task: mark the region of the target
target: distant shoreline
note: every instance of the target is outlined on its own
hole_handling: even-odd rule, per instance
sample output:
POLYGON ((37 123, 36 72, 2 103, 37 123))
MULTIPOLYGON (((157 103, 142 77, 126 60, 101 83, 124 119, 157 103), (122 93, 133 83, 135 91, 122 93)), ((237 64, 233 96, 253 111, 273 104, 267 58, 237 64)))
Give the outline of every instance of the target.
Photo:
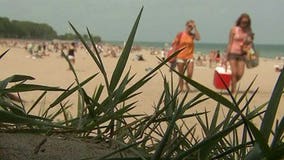
MULTIPOLYGON (((284 44, 255 44, 256 49, 259 53, 261 57, 268 58, 283 57, 284 55, 284 44)), ((195 49, 196 53, 200 53, 204 54, 208 53, 212 50, 220 50, 222 53, 226 47, 227 44, 225 43, 204 43, 200 42, 202 43, 196 43, 195 45, 195 49)), ((138 41, 134 42, 134 45, 149 48, 160 48, 158 49, 167 48, 165 49, 169 48, 171 43, 169 42, 151 42, 138 41)), ((123 46, 124 41, 106 41, 104 42, 112 44, 115 45, 121 45, 123 46)))
MULTIPOLYGON (((284 57, 284 43, 283 45, 279 44, 255 44, 256 48, 260 55, 260 57, 267 58, 275 59, 277 57, 279 58, 284 57)), ((195 52, 199 54, 207 54, 212 50, 220 50, 222 54, 225 49, 227 44, 225 43, 204 43, 200 42, 202 43, 196 43, 195 46, 195 52)), ((152 42, 138 41, 134 41, 134 42, 133 46, 137 46, 142 48, 151 49, 161 49, 165 48, 166 50, 170 47, 171 43, 169 42, 152 42)), ((0 38, 0 41, 40 41, 38 42, 47 41, 54 41, 71 42, 72 40, 65 40, 56 39, 52 40, 34 39, 26 39, 6 38, 0 38)), ((123 46, 125 42, 123 41, 102 41, 102 43, 106 43, 107 44, 123 46)), ((72 41, 77 41, 79 40, 74 40, 72 41)))

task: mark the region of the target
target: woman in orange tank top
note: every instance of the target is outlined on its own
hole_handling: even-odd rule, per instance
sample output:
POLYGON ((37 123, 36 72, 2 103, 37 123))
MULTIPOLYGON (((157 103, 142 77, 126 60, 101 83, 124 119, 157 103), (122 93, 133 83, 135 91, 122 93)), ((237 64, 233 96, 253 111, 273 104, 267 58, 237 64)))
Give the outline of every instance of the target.
MULTIPOLYGON (((193 63, 194 53, 194 40, 200 40, 200 35, 198 31, 194 21, 192 20, 190 20, 186 22, 186 26, 185 30, 179 33, 176 37, 172 45, 173 47, 174 45, 176 49, 174 50, 183 49, 176 57, 176 60, 178 71, 180 74, 184 74, 186 70, 187 74, 187 77, 191 79, 193 74, 194 62, 193 63)), ((182 78, 180 76, 179 81, 179 85, 180 91, 189 91, 189 87, 187 83, 186 85, 186 90, 184 90, 183 85, 184 87, 184 82, 182 78)))
POLYGON ((229 61, 231 68, 232 72, 231 91, 233 94, 236 90, 236 86, 237 82, 241 79, 244 73, 245 65, 245 58, 246 54, 243 49, 244 49, 244 43, 247 43, 248 40, 252 41, 253 37, 253 35, 251 27, 251 20, 248 14, 244 13, 236 20, 236 25, 232 28, 230 32, 228 45, 227 48, 227 60, 229 61))

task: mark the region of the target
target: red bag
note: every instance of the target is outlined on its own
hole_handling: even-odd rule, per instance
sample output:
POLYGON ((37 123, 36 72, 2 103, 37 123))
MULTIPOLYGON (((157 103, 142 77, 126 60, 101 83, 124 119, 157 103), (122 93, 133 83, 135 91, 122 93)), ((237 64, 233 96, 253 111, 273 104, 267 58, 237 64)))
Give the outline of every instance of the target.
MULTIPOLYGON (((174 52, 175 54, 176 49, 177 49, 180 42, 180 40, 182 36, 183 32, 180 32, 176 37, 173 43, 172 43, 171 47, 168 51, 167 54, 167 58, 170 57, 174 52)), ((171 58, 168 62, 171 63, 175 63, 176 61, 176 57, 171 58)))

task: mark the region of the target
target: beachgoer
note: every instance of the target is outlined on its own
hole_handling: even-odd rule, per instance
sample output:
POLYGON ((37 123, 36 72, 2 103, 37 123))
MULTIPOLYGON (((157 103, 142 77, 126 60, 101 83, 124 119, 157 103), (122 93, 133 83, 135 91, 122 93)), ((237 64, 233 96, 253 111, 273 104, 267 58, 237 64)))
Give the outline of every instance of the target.
POLYGON ((276 72, 282 72, 283 68, 284 70, 284 65, 275 65, 274 67, 276 72))
MULTIPOLYGON (((179 74, 185 74, 185 72, 187 73, 187 77, 191 79, 193 74, 194 62, 194 40, 200 40, 200 35, 198 31, 195 22, 192 20, 190 20, 186 22, 186 26, 185 30, 179 33, 178 34, 175 39, 172 46, 174 46, 177 48, 174 50, 183 49, 176 57, 176 61, 179 74)), ((184 82, 182 78, 180 76, 179 81, 179 87, 181 91, 189 91, 189 87, 186 83, 186 90, 184 90, 184 82)))
POLYGON ((199 66, 203 66, 203 61, 200 55, 198 55, 196 61, 196 65, 199 66))
POLYGON ((213 63, 216 56, 216 51, 215 50, 211 50, 209 54, 209 68, 212 68, 213 63))
POLYGON ((75 42, 72 42, 68 50, 68 58, 73 65, 75 64, 75 58, 76 46, 75 42))
POLYGON ((220 62, 221 55, 220 54, 220 50, 217 50, 215 58, 215 62, 218 63, 220 62))
POLYGON ((248 39, 252 40, 253 38, 253 34, 251 26, 251 20, 248 14, 244 13, 237 19, 235 26, 231 28, 229 36, 229 40, 227 48, 227 59, 229 62, 232 72, 231 92, 234 93, 236 90, 236 86, 237 82, 241 79, 244 73, 245 65, 245 58, 246 54, 244 51, 244 44, 245 42, 246 44, 248 39))
POLYGON ((160 52, 160 56, 163 61, 166 59, 166 51, 164 47, 160 52))

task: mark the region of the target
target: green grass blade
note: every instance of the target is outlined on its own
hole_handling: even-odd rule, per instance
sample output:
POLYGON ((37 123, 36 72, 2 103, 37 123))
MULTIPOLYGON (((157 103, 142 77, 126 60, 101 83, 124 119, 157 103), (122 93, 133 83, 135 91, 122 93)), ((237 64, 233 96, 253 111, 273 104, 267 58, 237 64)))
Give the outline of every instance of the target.
POLYGON ((154 154, 151 159, 151 160, 155 160, 163 158, 162 157, 163 151, 165 146, 169 139, 172 134, 172 132, 175 126, 175 123, 177 119, 178 114, 181 112, 182 108, 183 107, 179 107, 175 113, 174 111, 173 117, 169 122, 169 124, 164 135, 163 136, 163 137, 160 142, 154 154))
POLYGON ((63 56, 68 63, 69 67, 71 70, 75 78, 75 80, 78 86, 80 83, 78 77, 72 64, 67 56, 67 54, 66 56, 63 52, 62 54, 63 56))
POLYGON ((283 143, 281 139, 282 135, 283 137, 284 131, 284 117, 282 117, 280 124, 277 126, 275 131, 275 135, 272 142, 271 146, 272 148, 277 147, 278 144, 282 142, 283 143))
POLYGON ((66 110, 72 106, 73 105, 69 105, 65 107, 64 108, 60 102, 60 106, 59 110, 52 115, 51 115, 49 119, 52 120, 53 120, 62 113, 63 113, 63 114, 65 121, 66 122, 67 122, 65 118, 68 118, 64 116, 66 116, 66 110))
POLYGON ((271 151, 271 155, 270 159, 273 160, 283 160, 284 156, 284 151, 283 153, 284 147, 284 143, 282 143, 282 144, 278 146, 271 151))
POLYGON ((210 133, 213 133, 213 130, 214 132, 217 125, 217 121, 219 116, 220 109, 220 105, 218 102, 216 109, 215 109, 213 117, 211 121, 210 130, 209 128, 210 133))
MULTIPOLYGON (((205 139, 188 150, 181 153, 182 154, 177 155, 176 160, 180 160, 188 155, 193 153, 204 147, 210 146, 211 145, 216 144, 216 142, 224 137, 228 134, 233 130, 244 124, 244 120, 243 119, 237 122, 232 125, 231 125, 217 133, 213 135, 212 136, 205 139)), ((251 117, 248 117, 247 121, 248 120, 252 119, 258 116, 258 114, 251 117)))
POLYGON ((220 154, 216 155, 213 157, 212 156, 212 160, 218 160, 224 158, 225 156, 235 152, 242 149, 247 148, 245 147, 250 146, 254 143, 252 142, 246 142, 248 143, 238 145, 231 148, 220 154))
MULTIPOLYGON (((176 109, 177 104, 173 97, 175 96, 170 94, 169 84, 167 82, 166 78, 164 78, 164 88, 165 96, 164 100, 165 104, 168 104, 169 106, 168 108, 167 106, 166 112, 166 116, 168 117, 172 117, 173 114, 176 109)), ((184 100, 186 96, 184 96, 183 100, 184 102, 184 100)))
MULTIPOLYGON (((228 126, 233 115, 233 110, 229 110, 225 116, 224 114, 224 119, 225 118, 223 121, 224 125, 223 123, 223 129, 228 126)), ((224 113, 224 112, 223 110, 223 115, 224 113)))
POLYGON ((75 33, 82 43, 87 50, 88 52, 91 56, 101 71, 101 65, 97 58, 87 43, 82 36, 72 24, 71 22, 68 22, 71 27, 75 33))
POLYGON ((18 105, 14 103, 10 103, 4 100, 0 99, 0 103, 1 109, 3 109, 7 111, 11 111, 13 113, 17 115, 26 116, 26 114, 23 108, 18 105))
POLYGON ((6 55, 10 49, 7 50, 3 53, 0 55, 0 59, 1 59, 5 56, 3 55, 6 55))
MULTIPOLYGON (((180 115, 176 118, 177 120, 184 119, 192 117, 194 117, 206 114, 208 112, 201 112, 199 113, 194 113, 190 114, 180 115)), ((164 122, 170 120, 172 120, 173 117, 171 116, 164 116, 166 117, 158 118, 152 122, 164 122)))
POLYGON ((13 86, 10 88, 4 89, 3 91, 4 93, 19 92, 38 91, 65 91, 65 89, 62 89, 58 87, 52 87, 40 85, 30 84, 19 84, 14 86, 13 86))
POLYGON ((104 86, 100 84, 98 88, 93 96, 93 100, 98 102, 102 94, 104 87, 104 86))
POLYGON ((123 94, 122 93, 119 97, 120 101, 124 101, 129 98, 130 95, 134 93, 146 83, 155 76, 153 75, 145 79, 140 79, 142 80, 137 81, 137 83, 136 83, 124 91, 123 94))
MULTIPOLYGON (((182 144, 183 146, 186 145, 182 143, 188 143, 187 140, 188 135, 192 134, 192 133, 196 127, 196 125, 194 125, 190 128, 188 128, 188 131, 184 134, 179 135, 181 136, 181 137, 177 139, 176 143, 173 144, 175 145, 171 145, 171 147, 167 150, 167 154, 164 156, 167 157, 167 158, 172 156, 173 154, 174 156, 174 152, 176 152, 181 146, 182 144)), ((181 129, 180 132, 182 132, 181 129)))
POLYGON ((119 84, 117 88, 113 93, 111 96, 115 97, 115 101, 122 101, 119 99, 124 99, 120 96, 123 95, 125 89, 127 84, 135 77, 133 76, 132 75, 129 79, 130 73, 130 69, 126 74, 124 78, 122 79, 120 84, 119 84))
POLYGON ((255 81, 257 77, 256 76, 250 84, 248 88, 247 86, 247 88, 240 98, 239 99, 237 103, 239 105, 244 99, 248 93, 255 81))
POLYGON ((0 82, 0 89, 5 89, 7 87, 8 83, 15 82, 22 82, 28 80, 34 80, 34 78, 30 76, 22 75, 14 75, 12 76, 7 78, 1 81, 0 82))
POLYGON ((270 149, 268 145, 265 140, 265 136, 264 138, 262 131, 261 133, 254 124, 247 120, 247 123, 251 131, 255 138, 255 140, 260 148, 262 153, 260 153, 264 156, 269 157, 270 155, 270 149))
POLYGON ((26 124, 42 126, 47 126, 57 128, 66 128, 64 127, 59 125, 55 125, 49 122, 43 121, 35 120, 35 118, 29 118, 25 116, 20 116, 6 111, 0 110, 0 122, 4 123, 21 124, 26 124))
POLYGON ((163 61, 157 66, 147 74, 139 80, 135 84, 130 87, 122 94, 120 98, 121 98, 121 101, 124 101, 129 98, 128 96, 136 91, 140 88, 147 82, 155 76, 155 74, 154 73, 167 63, 169 60, 170 59, 177 55, 181 50, 182 52, 182 49, 177 51, 164 61, 163 61))
MULTIPOLYGON (((244 126, 243 129, 242 138, 241 142, 242 141, 241 143, 243 144, 247 143, 248 139, 247 137, 248 133, 248 128, 244 126)), ((241 148, 239 152, 240 154, 240 158, 243 159, 244 159, 246 154, 247 154, 247 148, 241 148)), ((247 114, 245 115, 248 115, 249 109, 247 109, 247 114)))
POLYGON ((280 74, 277 82, 275 86, 272 94, 268 104, 266 112, 264 115, 264 117, 261 125, 260 132, 263 134, 265 142, 268 142, 269 137, 272 130, 273 125, 279 105, 280 99, 281 99, 284 86, 284 70, 282 70, 281 74, 280 74))
POLYGON ((114 70, 110 83, 110 91, 112 92, 116 87, 120 79, 125 67, 130 53, 135 36, 138 26, 143 10, 143 6, 140 11, 133 27, 130 34, 125 46, 114 70))
POLYGON ((95 54, 92 52, 88 52, 91 56, 99 68, 104 78, 107 88, 109 89, 109 82, 106 71, 105 72, 105 68, 100 55, 95 44, 93 37, 89 31, 88 27, 87 30, 87 31, 93 47, 95 51, 96 55, 95 57, 95 54))
POLYGON ((210 132, 209 133, 209 128, 207 127, 206 122, 203 121, 201 117, 197 115, 196 118, 203 131, 206 136, 209 136, 210 132))
MULTIPOLYGON (((82 36, 76 29, 72 24, 70 21, 69 24, 73 30, 84 46, 96 64, 103 75, 104 79, 106 83, 107 88, 109 89, 109 84, 107 76, 105 70, 103 66, 103 64, 100 60, 100 55, 99 57, 98 53, 96 58, 95 52, 94 54, 92 50, 82 36)), ((87 29, 89 36, 93 37, 90 34, 88 29, 87 29)), ((92 43, 92 38, 90 38, 92 43)), ((108 92, 109 94, 109 91, 108 92)))
POLYGON ((205 94, 201 93, 200 93, 195 96, 195 97, 190 100, 189 101, 188 103, 184 105, 183 109, 183 113, 193 107, 209 99, 207 98, 199 99, 205 94))
POLYGON ((86 91, 83 89, 82 88, 83 95, 84 93, 83 99, 84 97, 84 101, 86 104, 86 106, 89 112, 89 115, 93 118, 95 118, 95 108, 93 108, 97 105, 94 103, 93 104, 93 99, 87 95, 86 91))
POLYGON ((88 82, 98 75, 98 74, 98 73, 91 76, 82 82, 81 81, 80 85, 78 85, 69 90, 64 92, 52 103, 51 103, 49 107, 53 107, 60 103, 61 102, 75 92, 81 87, 88 83, 88 82))
POLYGON ((34 80, 35 78, 30 76, 24 75, 14 75, 10 77, 9 77, 3 81, 8 81, 9 83, 12 82, 17 82, 30 80, 34 80))
POLYGON ((27 112, 28 115, 36 106, 42 99, 45 95, 46 95, 47 91, 45 91, 39 96, 41 97, 37 97, 39 98, 35 101, 35 104, 34 102, 32 106, 27 112))
POLYGON ((191 85, 196 88, 200 91, 214 100, 222 104, 226 107, 228 107, 228 108, 233 110, 238 113, 239 113, 239 109, 232 103, 224 97, 212 90, 191 79, 190 79, 187 77, 174 70, 173 70, 175 73, 191 85))
POLYGON ((67 127, 68 125, 68 118, 67 109, 71 107, 71 105, 66 106, 67 103, 66 102, 63 106, 62 103, 60 103, 60 107, 64 117, 64 122, 67 127))

